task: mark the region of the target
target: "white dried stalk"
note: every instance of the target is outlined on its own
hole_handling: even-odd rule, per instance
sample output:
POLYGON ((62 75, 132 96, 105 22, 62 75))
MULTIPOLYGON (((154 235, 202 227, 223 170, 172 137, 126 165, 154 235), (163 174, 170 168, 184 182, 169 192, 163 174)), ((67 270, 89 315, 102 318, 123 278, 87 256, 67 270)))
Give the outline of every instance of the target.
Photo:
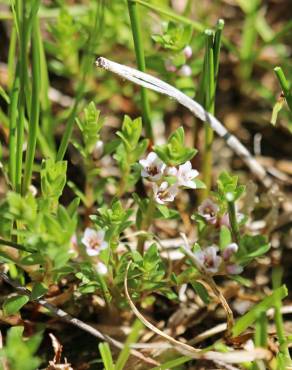
POLYGON ((266 188, 272 186, 272 180, 268 175, 263 166, 256 160, 242 143, 233 135, 228 132, 228 131, 218 119, 208 112, 197 102, 169 84, 157 78, 145 73, 139 71, 133 68, 114 62, 100 56, 96 61, 96 65, 101 68, 108 70, 136 84, 160 93, 169 96, 191 111, 194 115, 206 123, 221 137, 222 137, 229 146, 246 164, 255 175, 263 184, 266 188))

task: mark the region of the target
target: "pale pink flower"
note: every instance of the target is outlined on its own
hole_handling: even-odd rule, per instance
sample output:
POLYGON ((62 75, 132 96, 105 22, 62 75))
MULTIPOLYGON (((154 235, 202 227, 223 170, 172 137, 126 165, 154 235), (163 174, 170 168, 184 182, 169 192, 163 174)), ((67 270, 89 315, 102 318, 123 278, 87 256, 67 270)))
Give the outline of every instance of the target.
POLYGON ((243 267, 239 265, 236 264, 226 265, 226 270, 228 274, 235 275, 239 274, 243 272, 243 267))
POLYGON ((183 164, 179 166, 179 168, 177 172, 177 177, 178 185, 181 186, 194 189, 196 188, 196 185, 194 181, 193 181, 195 177, 197 177, 199 173, 197 170, 192 169, 192 166, 190 161, 188 161, 183 164))
POLYGON ((238 250, 238 245, 235 243, 230 243, 230 244, 226 246, 222 253, 223 259, 226 261, 230 259, 238 250))
POLYGON ((219 222, 220 226, 225 226, 229 228, 230 228, 230 224, 229 217, 228 213, 224 213, 220 219, 219 222))
POLYGON ((192 55, 192 50, 191 46, 188 45, 183 49, 183 53, 186 59, 190 59, 192 55))
POLYGON ((86 228, 83 237, 81 241, 85 245, 87 254, 90 256, 97 256, 100 252, 100 251, 105 249, 108 247, 108 243, 104 240, 105 234, 106 233, 102 230, 97 231, 95 230, 90 228, 86 228))
POLYGON ((221 257, 216 254, 219 250, 218 246, 213 245, 213 246, 208 247, 203 250, 195 251, 194 255, 199 266, 204 270, 209 273, 214 274, 218 272, 220 266, 222 261, 221 257))
POLYGON ((206 222, 214 225, 217 221, 217 214, 219 210, 219 207, 210 199, 205 199, 202 203, 198 208, 198 214, 203 217, 206 221, 206 222))
POLYGON ((168 202, 172 202, 175 198, 178 192, 178 189, 176 185, 169 185, 168 182, 164 181, 165 182, 162 182, 160 186, 154 183, 153 186, 153 192, 155 201, 160 204, 164 204, 168 202))
POLYGON ((108 271, 108 270, 107 266, 103 263, 104 262, 98 261, 95 267, 98 274, 102 275, 106 275, 108 271))
POLYGON ((147 157, 146 159, 143 159, 139 161, 139 162, 142 167, 141 176, 147 178, 152 181, 156 181, 160 179, 162 177, 164 170, 166 166, 164 162, 159 158, 155 152, 150 152, 147 157))

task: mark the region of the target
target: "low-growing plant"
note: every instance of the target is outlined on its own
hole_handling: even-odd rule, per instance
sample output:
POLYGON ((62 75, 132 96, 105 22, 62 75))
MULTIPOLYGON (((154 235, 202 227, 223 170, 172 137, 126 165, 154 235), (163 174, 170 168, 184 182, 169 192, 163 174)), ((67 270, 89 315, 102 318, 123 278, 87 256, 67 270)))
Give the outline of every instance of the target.
MULTIPOLYGON (((17 0, 10 4, 9 16, 13 23, 7 67, 8 83, 0 91, 5 108, 0 114, 9 154, 4 145, 0 152, 4 194, 0 201, 0 276, 12 290, 3 285, 1 321, 14 327, 3 326, 4 342, 0 341, 0 369, 39 369, 46 361, 41 342, 49 331, 61 331, 54 319, 63 320, 65 325, 74 325, 100 341, 86 351, 83 367, 101 364, 107 370, 120 370, 139 360, 137 368, 168 369, 186 369, 189 365, 233 369, 236 363, 242 369, 285 369, 291 367, 289 348, 291 341, 283 321, 283 301, 289 292, 283 282, 283 270, 279 264, 270 224, 277 219, 281 194, 275 179, 214 116, 221 43, 238 63, 239 92, 243 94, 252 86, 251 75, 260 60, 252 46, 260 35, 260 50, 277 37, 267 26, 260 1, 237 1, 243 13, 244 28, 240 51, 222 34, 224 22, 219 20, 213 31, 205 26, 209 22, 196 22, 157 3, 140 0, 107 3, 103 1, 69 5, 59 0, 58 6, 41 4, 38 0, 27 2, 17 0), (256 186, 229 170, 219 170, 212 159, 213 129, 251 170, 262 186, 257 194, 256 186), (131 49, 132 39, 139 72, 101 57, 96 64, 142 86, 139 95, 131 85, 123 86, 103 72, 97 84, 94 80, 93 60, 97 51, 109 53, 114 46, 122 60, 131 49), (172 97, 207 124, 201 146, 199 127, 192 118, 160 101, 149 89, 172 97), (165 17, 167 21, 148 31, 146 17, 140 16, 148 9, 165 17), (153 70, 178 89, 146 74, 148 68, 153 70), (36 323, 45 321, 44 315, 56 317, 46 321, 46 331, 41 334, 36 323), (264 283, 258 281, 257 269, 263 269, 264 283), (159 126, 165 127, 165 135, 159 134, 159 126), (88 321, 111 325, 88 325, 88 321), (51 75, 56 86, 51 88, 51 75)), ((275 71, 284 94, 274 109, 273 123, 285 99, 291 109, 291 87, 279 66, 275 71)), ((62 346, 50 332, 55 354, 47 369, 71 368, 67 361, 61 365, 62 346)), ((79 358, 83 356, 82 350, 72 345, 79 358)), ((185 8, 190 11, 191 2, 185 8)))

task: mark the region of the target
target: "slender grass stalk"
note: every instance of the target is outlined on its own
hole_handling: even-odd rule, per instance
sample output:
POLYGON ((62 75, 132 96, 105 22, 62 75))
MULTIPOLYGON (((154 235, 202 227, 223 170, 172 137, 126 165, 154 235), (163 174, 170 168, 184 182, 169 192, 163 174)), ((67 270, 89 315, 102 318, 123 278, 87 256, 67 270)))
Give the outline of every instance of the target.
MULTIPOLYGON (((141 230, 147 232, 149 228, 151 225, 156 206, 155 201, 152 194, 149 199, 149 201, 146 214, 144 216, 141 226, 141 230)), ((144 245, 147 238, 147 236, 143 234, 139 235, 138 239, 137 248, 138 252, 143 256, 144 252, 144 245)))
POLYGON ((291 112, 292 112, 292 93, 289 82, 287 80, 283 71, 281 67, 278 66, 274 68, 274 71, 277 77, 282 89, 288 106, 291 112))
POLYGON ((47 157, 55 158, 56 154, 55 142, 54 137, 54 127, 51 112, 51 103, 49 97, 49 80, 47 63, 42 39, 41 34, 39 22, 36 31, 37 39, 39 51, 40 63, 40 101, 41 109, 42 125, 40 129, 43 133, 46 140, 46 146, 50 147, 49 154, 43 146, 41 146, 41 149, 44 155, 47 157), (44 153, 45 149, 46 153, 44 153))
MULTIPOLYGON (((212 30, 205 30, 206 40, 206 48, 204 61, 202 91, 203 89, 203 103, 206 110, 212 114, 215 114, 215 95, 219 69, 219 58, 222 40, 222 32, 224 25, 224 19, 219 19, 216 26, 215 35, 212 30)), ((212 146, 214 134, 213 130, 207 125, 205 125, 205 139, 204 146, 203 169, 202 168, 203 176, 203 180, 207 186, 201 193, 201 200, 207 197, 210 191, 211 185, 212 163, 212 146)))
POLYGON ((240 55, 240 73, 243 80, 245 80, 249 78, 252 72, 254 57, 254 48, 255 42, 257 38, 257 33, 256 22, 258 14, 258 11, 260 0, 253 0, 252 2, 248 2, 248 4, 245 10, 245 18, 243 26, 243 33, 241 42, 240 55))
POLYGON ((8 167, 9 177, 12 187, 15 191, 16 179, 16 144, 17 140, 16 135, 17 108, 19 95, 20 84, 19 75, 17 71, 17 76, 14 81, 12 89, 10 98, 9 115, 9 163, 8 167))
POLYGON ((22 170, 23 154, 24 132, 25 110, 25 85, 27 69, 27 31, 26 8, 26 1, 22 2, 18 0, 16 3, 16 12, 19 23, 18 25, 19 31, 20 54, 19 59, 19 70, 20 88, 18 104, 18 113, 17 132, 16 155, 15 184, 17 192, 21 192, 22 170))
MULTIPOLYGON (((268 322, 266 314, 266 312, 261 312, 259 314, 255 324, 255 328, 254 341, 256 347, 260 347, 265 348, 267 347, 268 332, 267 331, 268 322)), ((265 365, 263 360, 259 360, 254 362, 253 362, 251 370, 259 370, 265 368, 265 365)))
POLYGON ((268 336, 267 331, 267 327, 268 323, 266 313, 264 312, 262 312, 259 316, 256 322, 255 333, 255 345, 258 347, 264 347, 264 349, 267 345, 267 340, 268 336))
MULTIPOLYGON (((128 7, 134 44, 137 64, 140 71, 145 72, 146 69, 144 53, 142 37, 138 12, 137 5, 133 0, 127 0, 128 7)), ((149 105, 147 89, 141 86, 141 96, 142 114, 145 125, 146 136, 153 142, 153 132, 151 120, 150 105, 149 105)))
POLYGON ((219 67, 219 63, 220 59, 219 59, 222 42, 222 32, 225 24, 223 19, 219 19, 217 22, 215 34, 214 39, 213 53, 214 55, 214 67, 215 85, 215 89, 216 89, 218 78, 219 67))
POLYGON ((22 188, 22 193, 25 194, 31 182, 32 170, 34 159, 38 132, 39 120, 40 103, 39 98, 40 74, 40 54, 37 31, 38 33, 38 20, 34 19, 33 23, 32 32, 32 93, 31 100, 30 117, 28 135, 28 143, 25 162, 25 168, 23 181, 22 188))
MULTIPOLYGON (((281 299, 274 300, 274 311, 275 309, 274 317, 276 328, 278 338, 280 347, 280 356, 283 361, 285 366, 291 366, 292 363, 289 351, 288 344, 285 332, 283 318, 281 313, 281 309, 282 303, 281 299)), ((283 271, 283 267, 277 266, 279 267, 274 268, 272 272, 272 285, 274 290, 280 287, 282 281, 283 271)))
POLYGON ((60 162, 64 158, 72 133, 78 108, 83 96, 84 91, 88 74, 92 69, 91 67, 93 55, 95 51, 97 34, 99 35, 103 24, 102 15, 104 3, 105 2, 101 1, 96 3, 96 8, 94 16, 94 21, 92 29, 89 35, 88 44, 88 49, 83 58, 81 66, 81 74, 82 76, 78 86, 77 91, 75 102, 69 115, 64 133, 57 153, 56 160, 60 162))
POLYGON ((16 49, 17 33, 15 24, 13 24, 10 41, 9 47, 8 60, 8 86, 10 91, 13 87, 14 80, 15 76, 15 61, 16 49))
MULTIPOLYGON (((204 64, 205 68, 203 72, 204 74, 204 81, 203 85, 204 93, 204 106, 206 110, 212 114, 214 114, 215 106, 214 102, 215 86, 214 61, 213 38, 213 31, 209 30, 205 31, 206 40, 206 44, 205 59, 204 64)), ((214 135, 213 130, 209 125, 205 125, 204 149, 202 170, 203 174, 203 180, 206 186, 206 189, 202 190, 202 197, 205 198, 208 196, 211 186, 212 164, 212 147, 213 139, 214 135)))

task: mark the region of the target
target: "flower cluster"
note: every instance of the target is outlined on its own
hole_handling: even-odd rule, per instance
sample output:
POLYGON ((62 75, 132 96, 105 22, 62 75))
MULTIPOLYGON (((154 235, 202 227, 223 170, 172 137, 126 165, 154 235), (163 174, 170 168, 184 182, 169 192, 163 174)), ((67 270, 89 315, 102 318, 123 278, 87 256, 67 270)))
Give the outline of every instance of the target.
MULTIPOLYGON (((87 228, 86 228, 83 235, 81 242, 85 245, 86 249, 86 252, 89 256, 96 257, 100 254, 100 252, 108 247, 108 244, 106 240, 105 242, 105 232, 102 230, 96 231, 95 229, 87 228)), ((103 275, 107 273, 107 267, 103 262, 99 261, 98 261, 96 265, 96 270, 99 274, 103 275)))
POLYGON ((199 267, 207 273, 213 275, 222 273, 233 274, 240 274, 243 270, 242 266, 239 265, 234 262, 234 256, 238 250, 238 245, 235 243, 231 243, 223 250, 219 252, 218 246, 214 245, 208 247, 203 250, 199 250, 194 253, 195 258, 199 267))
POLYGON ((160 204, 164 204, 168 202, 172 202, 175 198, 180 188, 184 187, 187 188, 195 189, 196 185, 193 180, 199 175, 198 171, 193 169, 190 160, 181 165, 177 167, 169 167, 159 158, 155 152, 150 152, 146 159, 139 160, 139 162, 142 167, 141 173, 142 177, 146 178, 153 183, 153 192, 155 201, 160 204), (174 182, 170 184, 167 180, 167 177, 171 177, 174 178, 174 182))

